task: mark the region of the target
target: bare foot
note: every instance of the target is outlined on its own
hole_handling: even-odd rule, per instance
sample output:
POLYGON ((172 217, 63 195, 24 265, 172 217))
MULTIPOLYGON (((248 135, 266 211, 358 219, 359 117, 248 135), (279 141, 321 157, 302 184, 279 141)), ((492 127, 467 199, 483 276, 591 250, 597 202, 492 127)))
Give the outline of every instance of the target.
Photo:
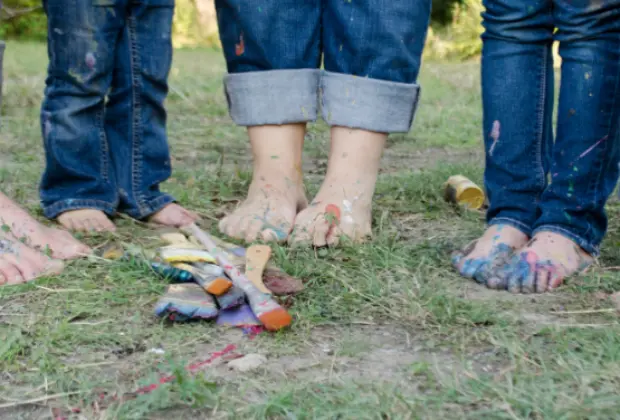
POLYGON ((345 236, 356 242, 361 242, 371 235, 372 207, 372 200, 377 179, 380 161, 387 135, 342 127, 333 127, 331 131, 332 139, 328 168, 325 179, 318 193, 309 207, 298 214, 295 221, 294 232, 289 241, 293 244, 311 244, 317 247, 328 245, 336 245, 341 237, 345 236))
POLYGON ((552 290, 560 286, 565 278, 581 272, 591 265, 594 259, 571 240, 559 234, 550 232, 540 232, 523 248, 509 260, 495 269, 487 284, 489 288, 508 290, 514 293, 541 293, 552 290))
POLYGON ((529 238, 523 233, 514 227, 499 224, 489 227, 483 235, 483 236, 469 244, 464 250, 453 253, 452 258, 452 263, 462 276, 473 279, 482 284, 486 284, 493 269, 504 262, 511 257, 515 250, 525 246, 529 238))
POLYGON ((112 232, 116 230, 116 226, 112 223, 105 213, 99 210, 89 209, 79 209, 65 212, 58 216, 57 220, 60 225, 72 231, 85 232, 112 232))
POLYGON ((279 126, 262 126, 250 127, 248 131, 253 152, 254 162, 253 176, 246 200, 230 215, 221 220, 219 227, 221 232, 231 237, 251 242, 257 239, 281 242, 286 240, 292 229, 294 219, 298 212, 307 206, 307 202, 302 184, 301 159, 306 124, 290 124, 279 126))
POLYGON ((149 222, 171 227, 175 227, 178 228, 190 225, 198 220, 198 216, 194 213, 177 204, 173 203, 166 206, 158 212, 153 215, 149 218, 149 222))
POLYGON ((91 253, 91 249, 87 246, 76 239, 68 232, 61 230, 48 227, 41 224, 15 203, 0 192, 0 224, 8 228, 12 235, 18 238, 32 248, 44 251, 49 249, 53 258, 62 259, 74 259, 91 253))
POLYGON ((62 261, 52 259, 18 241, 15 237, 8 233, 2 232, 0 235, 0 285, 10 285, 19 284, 31 281, 42 276, 59 274, 64 269, 64 265, 62 261))

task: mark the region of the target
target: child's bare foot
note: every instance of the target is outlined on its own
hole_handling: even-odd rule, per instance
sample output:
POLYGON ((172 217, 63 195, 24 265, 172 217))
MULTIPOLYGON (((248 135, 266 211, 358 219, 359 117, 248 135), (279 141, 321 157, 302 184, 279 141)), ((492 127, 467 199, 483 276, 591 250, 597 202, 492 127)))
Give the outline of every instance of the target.
POLYGON ((11 285, 24 283, 46 275, 50 275, 59 274, 64 268, 63 262, 58 260, 53 260, 41 253, 23 244, 10 234, 5 232, 0 232, 0 285, 11 285))
POLYGON ((382 133, 377 133, 341 127, 333 127, 331 131, 332 139, 328 168, 325 179, 318 193, 309 207, 298 214, 295 221, 294 232, 290 239, 293 244, 312 244, 317 247, 337 244, 341 236, 345 236, 356 242, 360 242, 371 235, 372 203, 381 158, 387 135, 382 133))
POLYGON ((61 230, 48 227, 41 224, 29 214, 6 196, 0 193, 0 224, 7 226, 12 235, 25 242, 28 246, 42 250, 50 249, 53 258, 62 259, 74 259, 91 253, 91 249, 76 239, 68 232, 61 230))
POLYGON ((187 226, 197 221, 198 217, 196 214, 175 203, 170 203, 158 212, 153 215, 149 218, 149 222, 166 226, 179 228, 187 226))
POLYGON ((292 228, 296 213, 307 206, 307 202, 302 184, 301 159, 306 124, 289 124, 280 126, 264 126, 250 127, 248 131, 252 147, 254 162, 253 178, 245 201, 230 215, 221 220, 219 227, 221 232, 231 237, 251 242, 257 239, 282 242, 286 240, 292 228))
POLYGON ((571 240, 559 234, 551 232, 540 232, 534 236, 531 241, 508 261, 495 269, 487 284, 489 288, 509 290, 514 293, 541 293, 552 290, 560 286, 565 278, 581 272, 593 263, 593 257, 585 252, 571 240))
POLYGON ((524 246, 529 239, 524 233, 513 227, 500 224, 489 227, 483 235, 483 236, 469 244, 464 250, 453 253, 452 258, 452 263, 463 277, 475 279, 477 282, 485 284, 494 268, 511 257, 515 250, 524 246))
POLYGON ((116 230, 116 226, 112 222, 105 213, 99 210, 89 209, 79 209, 65 212, 58 216, 57 220, 60 225, 72 231, 83 232, 112 232, 116 230))

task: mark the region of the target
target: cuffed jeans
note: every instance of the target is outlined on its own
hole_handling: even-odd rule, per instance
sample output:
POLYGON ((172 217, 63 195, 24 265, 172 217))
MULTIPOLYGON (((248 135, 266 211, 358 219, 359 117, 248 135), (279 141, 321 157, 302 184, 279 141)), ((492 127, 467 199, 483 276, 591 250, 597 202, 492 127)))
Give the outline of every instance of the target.
POLYGON ((41 184, 41 198, 45 216, 53 218, 66 211, 87 208, 97 209, 111 215, 119 210, 139 220, 148 216, 175 200, 159 190, 159 184, 170 177, 171 167, 166 131, 166 115, 164 103, 168 90, 167 79, 172 61, 171 29, 175 0, 46 0, 44 4, 48 19, 48 46, 49 64, 41 121, 47 163, 41 184))
POLYGON ((239 125, 249 126, 308 122, 316 120, 320 109, 324 118, 331 126, 342 126, 378 132, 406 132, 410 129, 418 103, 420 88, 416 83, 430 15, 430 0, 271 0, 256 2, 237 0, 216 0, 219 29, 228 70, 225 80, 225 90, 232 119, 239 125), (322 57, 324 70, 320 70, 322 57))
POLYGON ((573 240, 587 252, 596 255, 607 228, 607 220, 604 207, 616 184, 619 173, 620 154, 618 133, 620 89, 620 0, 485 0, 482 69, 482 79, 486 159, 485 182, 490 204, 487 216, 489 224, 508 224, 529 235, 542 231, 556 232, 573 240), (560 93, 555 141, 552 122, 554 87, 552 44, 554 39, 559 41, 562 60, 560 93))

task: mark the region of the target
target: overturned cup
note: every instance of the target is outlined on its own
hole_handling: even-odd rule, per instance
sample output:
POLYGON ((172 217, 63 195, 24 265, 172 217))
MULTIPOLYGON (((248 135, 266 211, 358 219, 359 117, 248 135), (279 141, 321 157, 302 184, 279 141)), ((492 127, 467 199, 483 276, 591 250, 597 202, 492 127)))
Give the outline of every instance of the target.
POLYGON ((485 200, 485 193, 479 186, 467 178, 461 175, 456 175, 450 177, 444 185, 444 197, 446 201, 457 204, 463 205, 471 209, 479 210, 484 206, 485 200))

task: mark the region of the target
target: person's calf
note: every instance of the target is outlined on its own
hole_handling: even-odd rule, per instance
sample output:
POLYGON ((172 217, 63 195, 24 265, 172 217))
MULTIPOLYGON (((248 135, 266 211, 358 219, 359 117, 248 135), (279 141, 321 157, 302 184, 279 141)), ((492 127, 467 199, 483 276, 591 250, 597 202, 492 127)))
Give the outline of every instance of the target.
POLYGON ((388 134, 334 126, 331 131, 331 146, 327 172, 322 186, 309 207, 299 213, 295 221, 294 231, 289 240, 292 245, 313 245, 317 247, 328 245, 336 245, 341 237, 346 237, 355 242, 360 242, 371 236, 372 203, 382 154, 388 134))
POLYGON ((574 242, 565 236, 552 232, 538 232, 529 243, 517 252, 508 260, 495 268, 487 282, 487 286, 494 289, 507 290, 514 293, 541 293, 551 291, 561 285, 566 278, 582 272, 593 263, 594 258, 583 250, 574 242))
POLYGON ((291 231, 295 217, 300 210, 304 209, 307 205, 302 179, 301 157, 305 132, 305 124, 289 124, 278 126, 262 126, 250 127, 248 131, 252 148, 254 161, 253 175, 246 199, 228 216, 221 220, 219 227, 221 232, 228 236, 250 242, 258 239, 281 242, 286 241, 291 231))

